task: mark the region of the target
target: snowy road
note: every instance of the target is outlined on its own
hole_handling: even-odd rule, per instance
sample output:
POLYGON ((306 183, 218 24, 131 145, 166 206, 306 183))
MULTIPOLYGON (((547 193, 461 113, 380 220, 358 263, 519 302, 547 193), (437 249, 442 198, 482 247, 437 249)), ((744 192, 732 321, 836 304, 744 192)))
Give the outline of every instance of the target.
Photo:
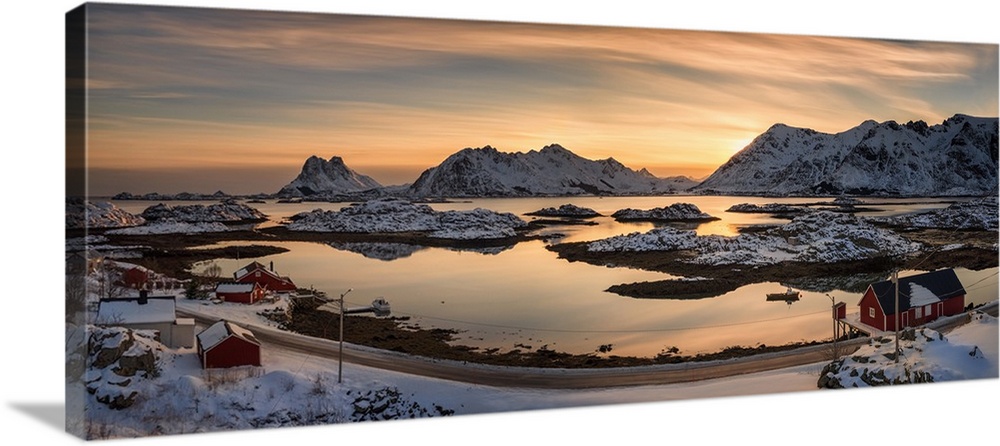
MULTIPOLYGON (((829 354, 829 346, 808 347, 792 351, 758 355, 754 357, 735 360, 620 368, 580 369, 554 369, 490 366, 419 357, 344 343, 344 361, 371 367, 416 375, 491 386, 557 389, 577 389, 681 383, 771 370, 825 361, 829 354)), ((340 345, 335 341, 315 338, 282 331, 270 327, 248 326, 261 342, 286 349, 337 360, 340 345)), ((178 308, 178 313, 194 318, 201 324, 210 324, 216 319, 178 308)), ((843 344, 855 349, 868 340, 858 339, 843 344)))
MULTIPOLYGON (((805 347, 790 351, 762 354, 746 358, 731 360, 635 367, 586 369, 555 369, 491 366, 420 357, 344 343, 344 361, 365 366, 422 376, 483 385, 509 387, 555 389, 581 389, 682 383, 780 369, 830 360, 830 347, 826 345, 805 347)), ((336 360, 339 354, 339 342, 295 334, 268 327, 248 326, 261 342, 285 349, 336 360)), ((869 341, 868 337, 842 342, 843 354, 850 354, 869 341)), ((209 325, 217 319, 187 310, 178 309, 178 313, 194 318, 201 324, 209 325)), ((965 322, 966 318, 957 317, 944 324, 936 324, 935 329, 946 331, 965 322)), ((990 315, 997 316, 997 307, 994 303, 987 311, 990 315)))

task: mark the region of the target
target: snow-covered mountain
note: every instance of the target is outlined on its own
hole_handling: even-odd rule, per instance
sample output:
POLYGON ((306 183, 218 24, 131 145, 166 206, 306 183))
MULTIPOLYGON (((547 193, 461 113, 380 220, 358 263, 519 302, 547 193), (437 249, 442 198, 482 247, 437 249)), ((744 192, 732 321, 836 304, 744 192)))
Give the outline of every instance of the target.
POLYGON ((553 144, 536 151, 506 153, 489 146, 478 148, 466 148, 450 156, 439 165, 423 172, 408 190, 415 197, 554 196, 592 194, 599 195, 638 195, 672 193, 684 189, 695 182, 687 183, 676 178, 668 179, 658 178, 644 169, 637 171, 629 168, 612 158, 596 161, 583 158, 557 144, 553 144))
POLYGON ((354 193, 383 187, 380 183, 368 176, 360 174, 346 166, 342 158, 334 155, 328 161, 314 155, 306 160, 299 175, 292 182, 285 186, 278 192, 278 196, 287 197, 305 197, 317 195, 322 196, 354 193))
POLYGON ((830 134, 779 124, 772 126, 695 188, 695 192, 724 194, 807 195, 821 194, 950 196, 994 194, 998 190, 998 119, 974 117, 958 114, 937 125, 929 126, 922 120, 901 125, 893 121, 879 123, 869 120, 852 129, 836 134, 830 134))

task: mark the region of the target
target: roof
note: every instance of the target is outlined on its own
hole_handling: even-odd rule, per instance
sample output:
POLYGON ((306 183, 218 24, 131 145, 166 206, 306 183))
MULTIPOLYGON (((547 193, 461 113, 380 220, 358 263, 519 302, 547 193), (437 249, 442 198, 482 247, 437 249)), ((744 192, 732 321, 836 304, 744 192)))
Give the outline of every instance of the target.
POLYGON ((251 282, 249 283, 222 283, 218 284, 215 290, 216 293, 249 293, 253 291, 258 286, 256 282, 251 282))
POLYGON ((260 344, 249 330, 224 320, 220 320, 204 330, 197 335, 198 342, 203 352, 209 350, 231 336, 236 337, 259 346, 260 344))
MULTIPOLYGON (((927 305, 952 298, 965 295, 966 291, 952 268, 917 275, 899 278, 899 312, 905 312, 911 308, 927 305)), ((895 288, 890 280, 870 284, 870 286, 885 314, 895 314, 895 288)))
POLYGON ((144 298, 129 298, 101 300, 99 304, 98 314, 95 323, 100 324, 137 324, 174 322, 176 318, 175 309, 176 304, 174 296, 151 296, 144 298))
POLYGON ((257 270, 261 270, 269 274, 277 276, 273 272, 269 271, 264 265, 258 262, 254 261, 238 270, 234 273, 234 278, 239 279, 247 275, 252 272, 257 270))

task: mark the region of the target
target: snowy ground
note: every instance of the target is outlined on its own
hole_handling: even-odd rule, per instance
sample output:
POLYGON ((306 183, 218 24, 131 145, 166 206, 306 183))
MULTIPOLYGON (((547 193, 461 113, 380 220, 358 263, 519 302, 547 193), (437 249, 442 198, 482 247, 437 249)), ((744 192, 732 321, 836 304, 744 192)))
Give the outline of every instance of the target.
MULTIPOLYGON (((343 419, 350 419, 353 398, 368 391, 390 388, 398 390, 406 405, 419 408, 436 417, 435 407, 439 406, 458 415, 491 414, 514 411, 572 408, 614 405, 647 403, 707 399, 728 404, 736 399, 719 400, 719 398, 760 395, 794 392, 823 393, 823 398, 838 397, 843 393, 858 394, 853 390, 837 391, 817 390, 816 384, 824 362, 781 370, 687 384, 587 390, 550 390, 499 388, 426 378, 344 363, 344 383, 337 384, 337 363, 335 359, 318 357, 265 347, 263 355, 265 374, 234 385, 223 385, 209 392, 192 349, 177 349, 169 357, 170 365, 159 379, 161 388, 167 391, 132 408, 145 415, 151 410, 176 414, 187 414, 181 421, 183 433, 203 430, 201 423, 186 420, 199 416, 206 420, 229 420, 230 426, 242 429, 271 413, 328 411, 343 419), (210 393, 194 407, 188 394, 194 391, 210 393)), ((967 346, 977 345, 982 355, 983 361, 951 361, 955 351, 969 351, 970 347, 958 347, 949 351, 939 350, 957 370, 952 376, 995 380, 997 376, 997 319, 988 316, 947 334, 948 343, 967 346)), ((264 321, 243 305, 231 304, 215 305, 181 299, 182 305, 248 324, 260 324, 264 321)), ((95 412, 95 417, 117 417, 127 413, 102 409, 95 412)), ((607 420, 605 429, 613 429, 620 421, 607 420)), ((921 362, 935 362, 935 357, 927 352, 921 362)), ((519 429, 516 425, 492 428, 499 431, 519 429)), ((922 391, 947 384, 921 385, 922 391)), ((463 416, 436 422, 444 426, 463 416)), ((383 421, 378 426, 405 423, 401 421, 383 421)), ((682 431, 687 423, 680 423, 675 429, 682 431)), ((347 428, 346 424, 330 427, 347 428)), ((126 428, 121 434, 130 435, 126 428)), ((547 416, 558 412, 545 412, 547 416)))

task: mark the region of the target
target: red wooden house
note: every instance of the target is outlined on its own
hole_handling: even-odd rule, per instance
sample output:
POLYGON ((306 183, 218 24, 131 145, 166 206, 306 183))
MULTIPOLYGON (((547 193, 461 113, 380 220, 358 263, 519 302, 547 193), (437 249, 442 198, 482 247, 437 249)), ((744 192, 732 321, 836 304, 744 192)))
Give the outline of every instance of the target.
POLYGON ((252 304, 257 302, 264 298, 266 291, 264 287, 255 282, 247 283, 221 283, 217 285, 215 291, 216 297, 226 302, 235 302, 239 303, 252 304))
MULTIPOLYGON (((964 311, 966 291, 952 268, 897 279, 899 283, 898 311, 900 328, 918 326, 932 321, 940 317, 954 315, 964 311)), ((860 309, 860 322, 884 331, 896 331, 896 288, 890 279, 870 285, 859 303, 860 309)))
POLYGON ((214 368, 223 368, 243 366, 261 366, 260 343, 249 330, 224 320, 220 320, 207 328, 197 335, 197 349, 203 368, 207 369, 214 368))
POLYGON ((148 289, 152 278, 151 270, 137 266, 127 270, 122 273, 121 279, 124 286, 135 289, 148 289))
POLYGON ((234 273, 234 278, 236 282, 243 283, 249 283, 254 282, 266 289, 279 292, 294 291, 297 289, 296 285, 287 277, 280 276, 273 271, 273 262, 270 269, 259 263, 254 261, 234 273))

